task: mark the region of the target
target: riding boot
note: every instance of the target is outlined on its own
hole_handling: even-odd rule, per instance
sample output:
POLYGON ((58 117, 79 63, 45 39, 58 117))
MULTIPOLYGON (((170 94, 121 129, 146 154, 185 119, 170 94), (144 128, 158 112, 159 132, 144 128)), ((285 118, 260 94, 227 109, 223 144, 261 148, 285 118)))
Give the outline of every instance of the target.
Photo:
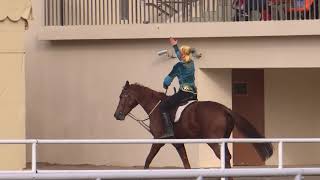
POLYGON ((170 119, 170 117, 168 113, 162 113, 161 116, 162 114, 162 119, 164 123, 164 128, 165 132, 160 138, 160 139, 164 139, 173 138, 174 136, 173 124, 172 123, 170 119))

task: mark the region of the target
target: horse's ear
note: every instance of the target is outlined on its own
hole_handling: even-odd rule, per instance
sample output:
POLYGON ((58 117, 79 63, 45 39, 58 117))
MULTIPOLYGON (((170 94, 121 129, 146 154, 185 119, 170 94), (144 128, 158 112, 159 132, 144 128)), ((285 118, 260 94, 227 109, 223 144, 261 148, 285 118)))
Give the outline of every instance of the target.
POLYGON ((127 82, 126 80, 126 83, 124 87, 125 89, 130 85, 128 80, 127 82))

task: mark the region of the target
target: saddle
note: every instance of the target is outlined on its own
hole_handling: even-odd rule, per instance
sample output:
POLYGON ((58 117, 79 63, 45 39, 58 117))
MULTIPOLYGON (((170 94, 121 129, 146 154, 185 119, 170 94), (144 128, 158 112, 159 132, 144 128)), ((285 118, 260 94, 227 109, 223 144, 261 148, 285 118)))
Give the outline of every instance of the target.
POLYGON ((191 100, 190 100, 180 104, 175 112, 174 121, 174 123, 178 122, 180 119, 181 115, 186 108, 193 103, 197 101, 198 100, 193 99, 191 100))
MULTIPOLYGON (((174 123, 175 123, 179 121, 181 116, 183 112, 188 106, 194 102, 198 101, 196 96, 195 96, 188 99, 187 99, 179 104, 178 107, 174 108, 172 112, 170 113, 171 115, 171 119, 174 119, 174 123)), ((177 92, 175 86, 174 89, 174 94, 178 93, 177 92)))

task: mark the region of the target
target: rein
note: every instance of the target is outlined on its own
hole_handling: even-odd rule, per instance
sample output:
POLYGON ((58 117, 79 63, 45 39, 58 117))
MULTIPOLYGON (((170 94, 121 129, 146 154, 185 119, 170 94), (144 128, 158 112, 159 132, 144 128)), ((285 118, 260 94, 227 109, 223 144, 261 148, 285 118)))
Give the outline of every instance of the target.
MULTIPOLYGON (((151 133, 149 125, 148 125, 144 122, 150 120, 150 117, 151 115, 154 111, 159 105, 161 102, 161 100, 158 101, 158 102, 148 114, 148 117, 144 119, 139 119, 131 113, 129 111, 128 116, 130 117, 140 124, 143 128, 144 128, 149 132, 151 133)), ((165 94, 167 94, 167 90, 166 88, 165 94)))
POLYGON ((150 118, 151 115, 157 107, 161 102, 161 100, 158 101, 158 102, 154 107, 148 114, 148 117, 144 119, 138 119, 136 116, 129 112, 128 115, 137 122, 144 128, 148 131, 150 132, 150 128, 149 125, 148 125, 144 122, 151 119, 150 118))

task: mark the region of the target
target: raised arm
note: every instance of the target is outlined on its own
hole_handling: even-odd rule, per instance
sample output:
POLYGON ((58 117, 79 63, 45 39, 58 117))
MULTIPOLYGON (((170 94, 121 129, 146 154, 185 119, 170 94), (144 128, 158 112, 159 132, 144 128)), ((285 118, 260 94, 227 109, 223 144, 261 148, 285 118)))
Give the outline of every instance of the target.
POLYGON ((178 45, 178 41, 171 37, 170 36, 170 40, 169 40, 171 45, 173 46, 175 52, 177 57, 179 60, 180 61, 182 61, 181 57, 181 53, 179 48, 178 45))

